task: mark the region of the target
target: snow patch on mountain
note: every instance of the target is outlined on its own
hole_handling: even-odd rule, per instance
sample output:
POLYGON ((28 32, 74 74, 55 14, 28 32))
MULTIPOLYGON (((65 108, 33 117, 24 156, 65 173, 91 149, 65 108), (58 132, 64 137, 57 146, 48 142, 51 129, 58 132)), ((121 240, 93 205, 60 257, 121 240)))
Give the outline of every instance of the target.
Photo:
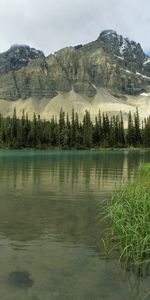
POLYGON ((148 59, 142 64, 145 65, 146 65, 150 63, 150 58, 146 58, 148 59))
POLYGON ((125 72, 128 73, 132 73, 134 72, 130 72, 132 71, 126 69, 125 72))
POLYGON ((128 47, 128 43, 127 43, 126 39, 123 39, 123 42, 119 49, 120 54, 121 54, 123 57, 124 53, 128 47))
POLYGON ((150 77, 144 75, 138 72, 136 72, 136 75, 143 77, 142 78, 150 80, 150 77))
POLYGON ((123 60, 125 59, 121 56, 114 55, 114 57, 115 57, 121 60, 123 60))
POLYGON ((140 96, 146 97, 150 97, 150 93, 141 93, 140 96))

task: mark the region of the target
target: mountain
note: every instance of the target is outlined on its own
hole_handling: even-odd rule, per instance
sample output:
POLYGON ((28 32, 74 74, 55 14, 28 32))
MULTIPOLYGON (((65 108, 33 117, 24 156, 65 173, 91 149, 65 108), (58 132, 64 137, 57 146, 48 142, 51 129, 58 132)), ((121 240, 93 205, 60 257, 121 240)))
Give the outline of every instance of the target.
POLYGON ((27 112, 31 113, 34 111, 41 114, 44 117, 48 117, 53 114, 57 115, 61 107, 70 112, 73 107, 81 114, 87 109, 90 110, 93 116, 96 114, 99 109, 115 112, 115 113, 121 109, 126 113, 129 109, 133 110, 137 106, 143 106, 143 114, 149 112, 150 114, 150 59, 144 52, 140 44, 123 37, 113 30, 106 30, 101 32, 97 40, 84 45, 78 45, 74 47, 67 47, 45 57, 43 53, 40 51, 25 45, 17 45, 13 46, 7 51, 0 54, 0 111, 6 115, 12 112, 14 105, 20 113, 23 109, 27 112))
POLYGON ((40 58, 44 58, 44 54, 42 52, 28 46, 24 45, 14 45, 7 51, 1 54, 0 55, 0 74, 15 70, 18 70, 23 67, 27 66, 30 60, 40 58))

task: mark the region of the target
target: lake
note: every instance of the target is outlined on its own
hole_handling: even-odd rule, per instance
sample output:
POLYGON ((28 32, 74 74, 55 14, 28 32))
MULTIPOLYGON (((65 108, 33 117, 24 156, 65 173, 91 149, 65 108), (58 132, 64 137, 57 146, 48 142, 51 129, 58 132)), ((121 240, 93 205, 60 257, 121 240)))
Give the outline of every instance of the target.
POLYGON ((127 179, 132 178, 138 165, 144 162, 150 162, 150 151, 128 151, 123 151, 15 151, 0 151, 0 300, 102 300, 142 300, 150 289, 150 277, 148 276, 139 280, 131 273, 126 272, 120 265, 117 258, 106 258, 101 240, 101 236, 105 228, 104 224, 99 219, 106 203, 111 197, 113 192, 118 189, 127 179))

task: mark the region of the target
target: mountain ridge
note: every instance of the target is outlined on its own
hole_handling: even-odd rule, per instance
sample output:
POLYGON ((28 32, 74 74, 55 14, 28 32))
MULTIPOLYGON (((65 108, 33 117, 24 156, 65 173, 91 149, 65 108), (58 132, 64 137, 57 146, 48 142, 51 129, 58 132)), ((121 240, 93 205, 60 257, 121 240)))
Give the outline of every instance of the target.
MULTIPOLYGON (((150 59, 144 52, 140 44, 123 37, 113 30, 106 30, 101 32, 96 40, 84 45, 77 45, 73 47, 67 47, 59 50, 52 54, 45 56, 42 51, 31 48, 25 45, 14 45, 7 51, 0 54, 0 99, 3 101, 15 101, 32 99, 41 105, 40 101, 44 103, 45 99, 51 101, 61 94, 65 93, 72 96, 72 90, 75 96, 90 103, 95 103, 93 99, 98 99, 99 91, 105 89, 110 94, 110 98, 115 97, 117 103, 117 99, 125 101, 132 96, 137 97, 143 94, 147 95, 145 101, 148 101, 150 90, 150 59)), ((74 106, 72 102, 68 100, 68 105, 74 106)), ((0 104, 0 111, 2 110, 0 104)))

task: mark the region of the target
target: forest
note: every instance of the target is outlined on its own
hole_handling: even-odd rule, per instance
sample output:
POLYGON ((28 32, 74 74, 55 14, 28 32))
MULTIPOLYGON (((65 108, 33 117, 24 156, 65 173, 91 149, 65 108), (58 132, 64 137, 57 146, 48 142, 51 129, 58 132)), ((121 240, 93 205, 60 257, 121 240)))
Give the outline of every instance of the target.
POLYGON ((23 112, 21 118, 17 117, 16 109, 14 109, 13 116, 4 117, 0 114, 0 148, 17 149, 25 148, 50 149, 54 148, 63 149, 80 149, 103 148, 113 148, 136 147, 150 147, 150 116, 145 118, 141 123, 138 110, 132 115, 130 111, 128 114, 128 123, 127 128, 124 128, 124 121, 122 111, 119 115, 110 117, 105 113, 98 112, 93 123, 91 119, 90 112, 86 111, 85 112, 82 123, 81 121, 80 123, 78 114, 73 109, 71 117, 68 116, 61 107, 58 120, 54 116, 49 120, 45 120, 41 119, 40 115, 33 114, 32 120, 29 119, 28 115, 23 112))

